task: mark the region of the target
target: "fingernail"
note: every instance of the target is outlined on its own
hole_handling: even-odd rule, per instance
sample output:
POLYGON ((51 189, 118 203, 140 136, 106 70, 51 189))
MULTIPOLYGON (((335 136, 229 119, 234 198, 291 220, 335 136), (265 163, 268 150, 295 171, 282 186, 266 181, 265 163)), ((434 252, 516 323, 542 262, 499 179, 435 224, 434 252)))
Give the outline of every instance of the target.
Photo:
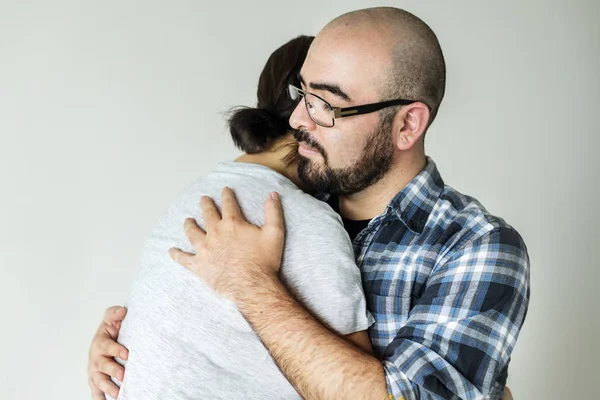
POLYGON ((128 359, 127 358, 127 352, 123 351, 122 352, 121 350, 120 355, 119 357, 124 360, 128 359))
POLYGON ((274 200, 278 201, 280 198, 278 193, 276 192, 271 192, 270 195, 270 197, 274 200))

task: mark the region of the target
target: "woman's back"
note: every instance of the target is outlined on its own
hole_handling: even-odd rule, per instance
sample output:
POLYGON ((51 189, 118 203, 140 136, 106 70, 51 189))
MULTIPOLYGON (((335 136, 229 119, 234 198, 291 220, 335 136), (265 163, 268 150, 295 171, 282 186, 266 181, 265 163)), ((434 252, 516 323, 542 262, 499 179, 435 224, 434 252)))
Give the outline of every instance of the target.
POLYGON ((286 241, 281 272, 284 281, 292 293, 319 319, 332 329, 343 335, 366 329, 371 323, 361 286, 360 272, 355 264, 352 247, 339 218, 327 205, 302 192, 288 179, 267 167, 248 163, 224 162, 205 177, 195 182, 172 203, 159 221, 143 250, 140 266, 127 307, 129 309, 118 338, 130 351, 126 372, 119 399, 233 399, 300 398, 281 373, 258 337, 233 303, 217 295, 193 274, 169 259, 168 249, 174 247, 193 252, 183 230, 183 219, 192 216, 203 226, 199 205, 200 196, 207 195, 218 201, 223 186, 234 188, 243 212, 250 222, 260 225, 264 222, 264 202, 269 192, 276 191, 281 195, 286 225, 286 241))

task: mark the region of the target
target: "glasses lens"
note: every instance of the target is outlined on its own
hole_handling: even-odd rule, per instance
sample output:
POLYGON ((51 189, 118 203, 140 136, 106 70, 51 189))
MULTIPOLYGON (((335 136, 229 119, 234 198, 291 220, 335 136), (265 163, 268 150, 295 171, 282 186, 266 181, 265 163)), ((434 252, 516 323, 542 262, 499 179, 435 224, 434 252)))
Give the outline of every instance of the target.
POLYGON ((299 101, 304 95, 305 99, 305 104, 309 115, 312 120, 318 124, 325 127, 331 127, 334 125, 332 108, 328 103, 316 96, 303 91, 295 86, 290 84, 288 87, 288 93, 290 98, 294 101, 299 101))
POLYGON ((333 126, 333 115, 331 106, 326 102, 312 94, 306 93, 305 97, 306 105, 309 114, 312 120, 318 124, 325 127, 329 127, 333 126))

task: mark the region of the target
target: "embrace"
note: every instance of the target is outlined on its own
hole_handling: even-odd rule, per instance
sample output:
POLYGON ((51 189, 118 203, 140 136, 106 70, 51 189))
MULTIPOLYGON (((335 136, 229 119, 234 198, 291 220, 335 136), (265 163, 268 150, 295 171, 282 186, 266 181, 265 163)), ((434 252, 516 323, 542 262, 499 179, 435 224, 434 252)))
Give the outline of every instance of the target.
POLYGON ((529 304, 529 255, 520 234, 502 219, 490 214, 478 201, 446 185, 434 161, 425 153, 425 135, 436 116, 444 96, 446 80, 445 60, 436 35, 424 21, 405 11, 387 6, 350 12, 331 21, 315 37, 299 36, 277 49, 268 60, 259 78, 257 106, 233 109, 228 120, 233 142, 245 153, 236 160, 223 162, 179 194, 161 217, 147 241, 126 307, 110 307, 91 344, 88 371, 93 398, 146 399, 510 399, 506 384, 511 355, 524 322, 529 304))

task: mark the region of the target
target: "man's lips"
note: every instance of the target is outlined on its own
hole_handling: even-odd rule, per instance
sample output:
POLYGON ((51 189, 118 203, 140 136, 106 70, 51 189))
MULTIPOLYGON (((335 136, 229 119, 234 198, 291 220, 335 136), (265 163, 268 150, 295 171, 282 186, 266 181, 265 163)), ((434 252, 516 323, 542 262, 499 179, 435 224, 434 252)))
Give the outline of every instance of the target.
POLYGON ((304 143, 299 143, 298 152, 299 153, 305 156, 309 156, 321 153, 310 147, 304 143))

